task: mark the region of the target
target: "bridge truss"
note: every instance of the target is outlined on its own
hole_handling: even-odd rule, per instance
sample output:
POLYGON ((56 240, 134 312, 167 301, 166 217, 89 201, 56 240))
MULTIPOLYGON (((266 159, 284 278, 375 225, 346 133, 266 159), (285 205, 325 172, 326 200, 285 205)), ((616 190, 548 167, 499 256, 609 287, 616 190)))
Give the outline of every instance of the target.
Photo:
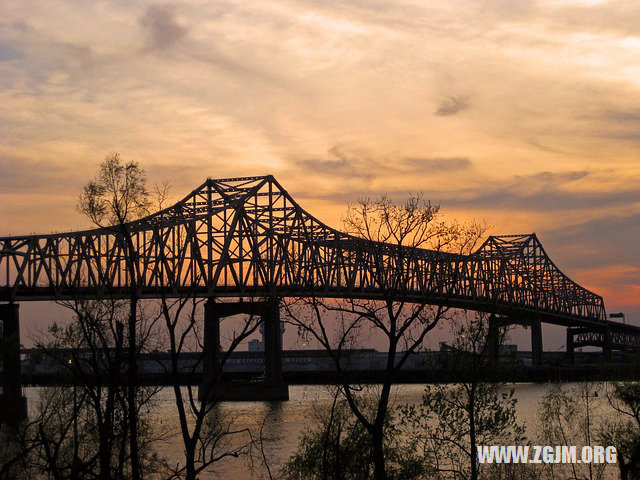
MULTIPOLYGON (((547 255, 535 234, 491 236, 472 254, 466 255, 373 242, 346 234, 327 226, 302 209, 271 175, 217 180, 209 179, 172 207, 126 225, 134 244, 137 271, 134 283, 141 297, 176 296, 186 293, 209 297, 280 296, 314 295, 327 297, 380 298, 390 290, 397 292, 400 300, 430 303, 510 315, 537 315, 541 320, 565 325, 606 323, 605 307, 602 297, 580 286, 560 271, 547 255)), ((119 228, 107 228, 57 234, 0 237, 0 301, 58 300, 105 290, 123 295, 130 291, 131 281, 128 269, 126 243, 119 228)))

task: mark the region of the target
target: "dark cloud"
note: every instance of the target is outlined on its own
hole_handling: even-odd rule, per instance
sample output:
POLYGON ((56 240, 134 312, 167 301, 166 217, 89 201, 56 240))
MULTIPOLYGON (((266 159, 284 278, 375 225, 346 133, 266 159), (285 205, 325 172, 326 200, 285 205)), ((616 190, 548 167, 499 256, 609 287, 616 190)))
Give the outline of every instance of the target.
POLYGON ((597 217, 588 221, 572 225, 565 225, 549 230, 541 232, 542 239, 551 246, 563 246, 563 263, 570 268, 588 268, 618 264, 631 264, 639 267, 634 271, 620 275, 620 279, 627 284, 640 284, 640 244, 638 240, 640 236, 640 213, 625 216, 617 216, 609 215, 597 217), (598 255, 591 255, 585 256, 580 249, 573 247, 577 245, 592 251, 598 251, 598 255))
POLYGON ((442 100, 435 113, 436 115, 441 116, 447 116, 454 115, 469 108, 470 105, 468 96, 449 96, 442 100))
POLYGON ((22 58, 22 54, 14 47, 10 45, 4 45, 0 44, 0 62, 2 62, 22 58))
POLYGON ((569 183, 570 182, 584 178, 589 175, 589 171, 575 171, 559 172, 544 171, 526 175, 516 175, 514 178, 515 187, 534 188, 544 188, 550 186, 569 183))
POLYGON ((461 170, 471 167, 472 163, 469 158, 462 157, 438 158, 430 158, 406 158, 404 161, 405 165, 413 169, 428 172, 445 172, 461 170))
MULTIPOLYGON (((0 81, 3 89, 8 90, 12 89, 32 95, 46 95, 54 91, 56 95, 74 93, 87 87, 83 82, 95 67, 103 67, 113 59, 110 54, 98 54, 87 41, 63 41, 53 36, 41 26, 37 28, 21 22, 0 26, 0 61, 7 61, 7 74, 1 76, 0 81), (64 74, 52 78, 52 72, 64 74)), ((93 88, 97 82, 93 81, 89 88, 93 88)))
POLYGON ((542 142, 539 140, 534 138, 530 138, 525 141, 530 145, 545 152, 556 154, 564 155, 566 156, 571 155, 571 152, 558 147, 554 144, 553 146, 542 142))
POLYGON ((632 142, 636 143, 640 143, 640 109, 636 109, 614 110, 610 110, 605 113, 604 117, 610 120, 607 127, 597 133, 606 138, 613 138, 632 142))
MULTIPOLYGON (((266 62, 262 64, 256 62, 254 52, 248 54, 244 52, 227 54, 213 42, 202 43, 192 42, 184 46, 181 52, 183 61, 192 59, 203 64, 210 65, 234 75, 234 86, 241 85, 245 83, 256 84, 253 80, 257 79, 279 84, 283 82, 281 75, 272 71, 272 65, 266 62)), ((144 51, 167 50, 181 42, 188 35, 190 28, 180 23, 174 5, 155 5, 147 8, 138 21, 147 35, 147 44, 144 51)), ((223 15, 233 7, 222 5, 218 5, 213 8, 217 15, 223 15)), ((291 90, 292 84, 287 85, 291 90)))
POLYGON ((209 65, 227 72, 231 74, 233 79, 234 85, 238 85, 242 82, 256 86, 255 80, 259 80, 267 82, 271 85, 275 85, 282 88, 286 88, 289 93, 299 88, 299 86, 286 81, 279 75, 270 71, 272 67, 250 62, 247 58, 242 58, 240 62, 235 58, 220 51, 212 46, 208 48, 203 48, 195 49, 187 53, 190 57, 199 62, 209 65))
POLYGON ((152 50, 169 48, 178 42, 188 33, 188 29, 178 23, 176 18, 175 7, 171 5, 152 5, 146 9, 139 21, 148 36, 148 48, 152 50))
POLYGON ((616 122, 627 124, 631 124, 637 127, 640 126, 640 109, 633 109, 629 110, 609 110, 605 112, 604 116, 616 122))

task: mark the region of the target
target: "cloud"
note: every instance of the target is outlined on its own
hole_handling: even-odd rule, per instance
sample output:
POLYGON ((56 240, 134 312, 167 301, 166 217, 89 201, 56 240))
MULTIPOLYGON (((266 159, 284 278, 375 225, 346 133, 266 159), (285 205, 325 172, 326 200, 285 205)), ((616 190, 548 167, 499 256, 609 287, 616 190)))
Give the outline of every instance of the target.
POLYGON ((340 177, 346 181, 359 180, 387 179, 392 176, 407 174, 432 174, 452 172, 465 170, 471 167, 472 163, 467 157, 416 157, 396 158, 392 156, 376 155, 339 145, 335 145, 327 151, 327 158, 315 157, 304 157, 292 161, 295 165, 305 171, 327 176, 340 177))
POLYGON ((99 159, 112 149, 140 162, 153 178, 172 177, 178 199, 208 176, 219 177, 272 172, 293 192, 309 199, 304 206, 333 216, 358 197, 388 192, 398 198, 418 189, 461 214, 478 212, 507 231, 510 225, 552 225, 567 217, 600 218, 606 210, 622 216, 637 208, 640 173, 640 82, 637 72, 640 4, 621 0, 594 2, 493 1, 423 2, 268 0, 261 2, 174 2, 163 4, 85 1, 37 3, 7 0, 0 23, 0 135, 5 155, 0 161, 0 189, 7 212, 1 220, 13 230, 40 230, 40 225, 64 223, 64 214, 42 208, 42 195, 74 197, 79 187, 68 180, 79 174, 78 186, 87 180, 86 158, 99 159), (24 201, 20 193, 27 191, 34 213, 28 219, 7 206, 24 201))
POLYGON ((628 110, 608 110, 603 113, 605 117, 620 123, 625 124, 630 124, 636 127, 640 124, 640 109, 632 109, 628 110))
POLYGON ((18 49, 9 45, 0 45, 0 62, 4 62, 10 60, 21 58, 22 56, 18 49))
POLYGON ((592 135, 607 140, 621 140, 634 143, 640 143, 640 108, 629 107, 625 108, 605 108, 587 117, 592 123, 592 135))
POLYGON ((449 116, 454 115, 469 108, 470 105, 468 96, 449 96, 441 101, 434 115, 441 116, 449 116))
POLYGON ((369 180, 375 177, 382 166, 375 159, 369 156, 349 150, 339 145, 335 145, 327 151, 327 158, 310 157, 294 160, 294 163, 304 171, 331 176, 339 176, 349 180, 357 179, 364 180, 369 180))
POLYGON ((152 5, 147 8, 144 14, 140 17, 139 22, 147 34, 149 50, 160 50, 170 48, 188 34, 188 29, 177 22, 176 11, 175 6, 169 5, 152 5))
POLYGON ((580 171, 567 171, 563 172, 543 171, 525 175, 516 175, 513 180, 514 186, 519 190, 523 189, 528 191, 532 189, 543 189, 568 183, 585 178, 589 175, 588 171, 582 170, 580 171))
POLYGON ((595 4, 579 5, 562 5, 558 1, 556 5, 552 4, 552 10, 551 14, 555 24, 565 29, 570 29, 576 31, 603 32, 624 37, 629 36, 637 36, 640 32, 640 25, 637 20, 640 15, 640 5, 636 2, 632 2, 625 0, 611 0, 595 4))
MULTIPOLYGON (((640 267, 640 245, 638 241, 640 234, 640 212, 634 214, 621 216, 615 215, 600 215, 587 221, 569 225, 564 225, 541 232, 543 239, 553 244, 562 245, 566 247, 562 261, 572 268, 583 268, 630 263, 640 267), (597 252, 597 255, 585 255, 584 251, 597 252)), ((626 281, 640 285, 640 269, 636 268, 635 272, 625 273, 626 281)))
POLYGON ((629 215, 601 214, 587 221, 573 224, 566 224, 539 232, 546 250, 558 264, 561 269, 577 282, 586 284, 597 293, 603 295, 608 311, 624 311, 631 323, 640 324, 640 248, 637 240, 640 234, 640 213, 634 213, 629 215))
POLYGON ((517 175, 504 179, 490 177, 470 169, 470 160, 462 158, 446 159, 426 159, 434 168, 416 168, 404 170, 394 167, 379 167, 375 162, 366 172, 367 184, 353 185, 351 173, 355 171, 350 163, 343 164, 338 161, 313 164, 314 172, 337 177, 332 190, 318 191, 302 191, 302 195, 348 202, 363 196, 387 193, 399 198, 405 197, 418 190, 422 190, 434 201, 440 202, 448 208, 460 208, 465 210, 506 211, 535 214, 546 212, 552 213, 600 211, 609 208, 625 208, 640 201, 640 190, 631 186, 622 186, 610 189, 589 189, 582 185, 600 181, 598 176, 588 171, 572 171, 558 172, 544 171, 526 175, 517 175), (459 182, 466 182, 462 188, 455 188, 456 183, 453 179, 443 182, 443 177, 431 178, 434 173, 449 175, 459 173, 466 174, 459 182), (390 182, 393 178, 404 178, 406 181, 390 182), (347 185, 351 188, 340 188, 347 185))
POLYGON ((413 170, 424 171, 425 173, 448 172, 462 170, 470 168, 472 165, 471 159, 463 157, 431 158, 426 157, 424 158, 408 158, 404 159, 404 163, 413 170))
POLYGON ((465 188, 464 194, 460 195, 455 192, 446 191, 432 192, 436 196, 448 205, 459 206, 466 206, 485 209, 502 209, 535 212, 551 212, 581 210, 594 210, 610 207, 623 207, 640 201, 640 190, 633 188, 622 188, 613 190, 589 189, 573 183, 586 178, 591 174, 586 171, 578 171, 558 172, 545 171, 527 175, 516 175, 510 179, 498 181, 486 179, 471 188, 465 188))

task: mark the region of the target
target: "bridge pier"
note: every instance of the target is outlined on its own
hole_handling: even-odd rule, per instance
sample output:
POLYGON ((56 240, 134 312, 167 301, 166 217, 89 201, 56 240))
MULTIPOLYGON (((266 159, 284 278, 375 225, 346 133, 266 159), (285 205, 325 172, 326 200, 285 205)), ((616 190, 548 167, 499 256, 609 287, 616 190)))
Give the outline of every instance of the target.
POLYGON ((567 363, 571 365, 575 363, 574 351, 575 349, 575 342, 574 340, 575 330, 569 327, 566 330, 566 359, 567 363))
POLYGON ((606 326, 601 328, 585 327, 581 327, 567 328, 567 359, 569 363, 574 363, 574 349, 577 347, 590 346, 602 348, 603 359, 604 363, 612 363, 613 359, 613 350, 616 349, 624 350, 623 345, 614 342, 612 329, 606 326))
POLYGON ((214 298, 209 298, 205 305, 203 356, 203 381, 199 391, 199 400, 204 400, 206 395, 208 400, 247 401, 256 400, 277 401, 289 399, 288 386, 284 381, 282 369, 282 347, 280 339, 280 325, 278 301, 274 299, 262 302, 215 302, 214 298), (264 380, 247 383, 222 382, 222 365, 220 365, 220 319, 237 314, 260 315, 264 330, 264 351, 265 369, 264 380))
MULTIPOLYGON (((206 300, 204 308, 204 324, 203 347, 203 387, 204 392, 212 392, 215 385, 220 379, 215 378, 216 374, 219 377, 222 373, 217 371, 220 363, 220 321, 219 310, 216 306, 214 299, 210 298, 206 300)), ((200 395, 204 394, 201 389, 200 395)))
POLYGON ((487 335, 487 342, 486 351, 489 358, 489 362, 494 364, 498 362, 500 353, 500 333, 499 329, 504 323, 493 314, 489 316, 489 323, 487 335))
POLYGON ((529 319, 514 317, 499 317, 492 314, 489 318, 489 323, 487 352, 493 362, 497 362, 499 357, 500 339, 500 328, 507 327, 513 325, 520 325, 526 327, 530 327, 531 333, 532 366, 538 366, 543 364, 543 356, 542 323, 539 319, 529 319))
POLYGON ((538 366, 542 365, 543 349, 542 333, 542 329, 540 320, 532 320, 530 324, 531 328, 531 336, 532 358, 532 366, 538 366))
POLYGON ((21 374, 20 347, 19 316, 19 304, 11 303, 7 304, 0 304, 0 318, 2 325, 3 390, 0 396, 0 422, 15 425, 19 422, 27 419, 27 399, 22 395, 21 374))
MULTIPOLYGON (((265 384, 274 386, 277 389, 284 385, 281 354, 282 350, 280 327, 280 321, 279 306, 277 301, 267 302, 262 313, 262 319, 264 330, 265 372, 265 384)), ((288 398, 288 388, 286 397, 288 398)))
POLYGON ((612 363, 613 359, 612 352, 612 332, 608 327, 603 333, 603 343, 602 350, 605 363, 612 363))

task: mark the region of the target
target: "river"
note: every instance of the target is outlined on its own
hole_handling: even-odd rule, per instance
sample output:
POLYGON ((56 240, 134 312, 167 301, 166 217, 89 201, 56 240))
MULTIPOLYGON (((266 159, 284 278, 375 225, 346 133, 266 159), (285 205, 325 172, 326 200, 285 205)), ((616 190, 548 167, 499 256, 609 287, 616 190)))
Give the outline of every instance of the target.
MULTIPOLYGON (((235 429, 251 429, 256 436, 261 423, 265 417, 263 432, 272 439, 265 444, 264 452, 269 464, 276 471, 293 454, 304 431, 313 426, 315 413, 323 406, 329 406, 332 398, 331 387, 312 385, 291 385, 290 390, 290 400, 286 402, 223 402, 218 406, 220 418, 233 419, 235 429)), ((156 394, 152 411, 154 426, 166 437, 158 445, 159 453, 174 463, 180 461, 181 449, 181 439, 179 435, 179 425, 172 388, 163 388, 156 394)), ((545 394, 546 384, 520 383, 505 386, 506 389, 514 388, 518 401, 516 407, 518 422, 525 426, 528 438, 537 439, 537 430, 542 420, 538 417, 539 405, 545 394)), ((215 469, 202 474, 201 479, 224 478, 243 480, 265 477, 264 467, 260 465, 253 471, 244 459, 229 458, 217 463, 215 469)), ((406 403, 420 403, 425 385, 395 385, 392 391, 392 400, 395 406, 406 403)), ((593 383, 588 389, 593 394, 592 402, 609 416, 611 411, 607 406, 602 386, 593 383)), ((24 390, 31 409, 35 407, 40 387, 29 387, 24 390)), ((607 478, 616 478, 618 466, 610 466, 607 478)), ((568 388, 577 384, 567 384, 568 388)), ((582 446, 577 440, 576 445, 582 446)))

